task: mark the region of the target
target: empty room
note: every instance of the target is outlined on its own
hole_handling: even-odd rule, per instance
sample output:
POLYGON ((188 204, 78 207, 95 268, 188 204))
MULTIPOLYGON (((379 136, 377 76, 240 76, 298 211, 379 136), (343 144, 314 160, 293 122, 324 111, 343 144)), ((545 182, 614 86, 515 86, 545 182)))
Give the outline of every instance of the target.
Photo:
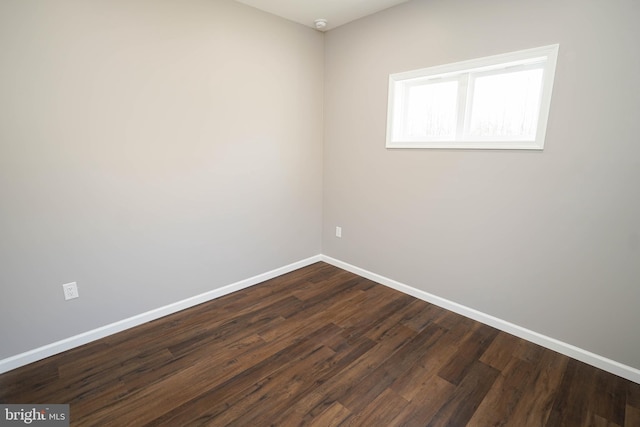
POLYGON ((635 0, 89 0, 0 0, 0 425, 145 426, 586 426, 640 427, 640 48, 640 3, 635 0))

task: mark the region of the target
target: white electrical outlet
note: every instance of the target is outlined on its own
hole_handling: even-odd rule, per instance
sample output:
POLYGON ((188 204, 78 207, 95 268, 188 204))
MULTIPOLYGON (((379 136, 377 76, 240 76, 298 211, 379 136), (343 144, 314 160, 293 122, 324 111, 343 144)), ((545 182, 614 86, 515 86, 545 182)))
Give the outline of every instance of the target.
POLYGON ((336 237, 341 238, 342 236, 342 228, 338 226, 336 226, 335 235, 336 237))
POLYGON ((73 282, 65 284, 61 285, 63 286, 65 300, 76 299, 74 298, 79 298, 78 287, 77 289, 77 284, 76 282, 73 282))

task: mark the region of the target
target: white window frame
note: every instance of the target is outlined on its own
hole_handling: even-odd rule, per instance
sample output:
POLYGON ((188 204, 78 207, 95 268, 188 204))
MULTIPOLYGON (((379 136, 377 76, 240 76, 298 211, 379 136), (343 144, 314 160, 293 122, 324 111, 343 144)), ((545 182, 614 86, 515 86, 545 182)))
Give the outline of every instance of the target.
POLYGON ((389 88, 386 148, 412 148, 511 149, 542 150, 544 146, 559 44, 541 47, 411 71, 389 75, 389 88), (469 135, 468 131, 471 117, 473 86, 474 80, 480 76, 506 73, 533 68, 542 70, 542 81, 536 129, 534 138, 492 137, 481 137, 469 135), (406 120, 403 105, 407 104, 406 89, 416 84, 425 84, 431 81, 435 83, 454 79, 458 81, 458 88, 456 126, 456 133, 453 138, 433 137, 403 137, 401 128, 406 120))

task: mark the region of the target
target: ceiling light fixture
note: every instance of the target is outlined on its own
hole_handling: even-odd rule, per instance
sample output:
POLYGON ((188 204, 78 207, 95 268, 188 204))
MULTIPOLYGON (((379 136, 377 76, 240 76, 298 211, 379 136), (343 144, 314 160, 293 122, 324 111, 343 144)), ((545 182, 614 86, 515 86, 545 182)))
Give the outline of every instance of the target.
POLYGON ((324 30, 327 26, 327 20, 325 19, 317 19, 314 21, 315 27, 318 30, 324 30))

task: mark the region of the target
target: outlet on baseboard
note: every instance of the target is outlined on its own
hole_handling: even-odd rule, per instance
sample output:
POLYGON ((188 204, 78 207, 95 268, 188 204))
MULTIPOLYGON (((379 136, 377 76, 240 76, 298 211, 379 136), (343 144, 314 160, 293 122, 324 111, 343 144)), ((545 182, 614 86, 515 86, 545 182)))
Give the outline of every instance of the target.
POLYGON ((335 236, 339 238, 343 237, 342 236, 342 227, 338 226, 336 226, 335 232, 335 236))
POLYGON ((61 285, 63 286, 65 300, 76 299, 74 298, 79 298, 78 287, 77 289, 77 284, 76 282, 73 282, 65 284, 61 285))

